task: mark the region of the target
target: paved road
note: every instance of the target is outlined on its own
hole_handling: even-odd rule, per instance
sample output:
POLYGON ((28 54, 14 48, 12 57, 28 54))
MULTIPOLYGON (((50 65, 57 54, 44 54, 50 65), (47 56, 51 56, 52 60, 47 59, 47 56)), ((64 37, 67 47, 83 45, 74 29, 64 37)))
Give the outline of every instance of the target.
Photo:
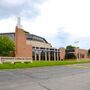
POLYGON ((79 64, 79 65, 63 66, 46 67, 38 68, 24 69, 10 70, 6 70, 0 71, 0 90, 90 90, 90 64, 79 64))

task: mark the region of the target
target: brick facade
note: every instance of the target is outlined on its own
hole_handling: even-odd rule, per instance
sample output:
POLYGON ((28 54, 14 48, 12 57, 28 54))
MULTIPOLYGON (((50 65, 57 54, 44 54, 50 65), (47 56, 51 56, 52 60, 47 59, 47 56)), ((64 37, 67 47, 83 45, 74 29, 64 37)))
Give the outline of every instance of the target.
POLYGON ((84 58, 88 58, 88 50, 82 49, 77 48, 76 50, 75 48, 75 56, 77 53, 80 59, 84 58))
POLYGON ((18 57, 32 57, 32 46, 31 45, 27 45, 26 42, 26 38, 25 31, 24 30, 17 27, 16 26, 15 37, 15 45, 16 49, 15 56, 18 57))
POLYGON ((25 31, 21 28, 17 26, 16 25, 15 33, 4 33, 0 34, 1 36, 3 35, 7 35, 9 37, 13 40, 14 40, 15 44, 16 51, 15 52, 15 57, 29 57, 33 59, 34 60, 58 60, 56 61, 60 60, 64 60, 65 59, 65 55, 72 53, 77 57, 78 56, 80 58, 88 58, 88 50, 76 48, 71 52, 71 51, 66 52, 66 49, 64 48, 58 48, 60 49, 53 48, 51 44, 47 42, 44 38, 30 34, 29 33, 25 31))
MULTIPOLYGON (((31 59, 33 55, 32 54, 32 46, 33 48, 32 43, 30 46, 30 42, 28 45, 26 37, 26 33, 23 29, 16 27, 15 36, 15 43, 16 49, 15 56, 18 57, 31 57, 31 59)), ((78 55, 78 57, 81 58, 87 58, 88 56, 87 57, 88 50, 86 50, 77 48, 73 51, 75 52, 71 52, 74 53, 77 58, 77 53, 78 55)), ((60 60, 64 60, 65 58, 66 52, 65 48, 60 48, 59 51, 60 53, 59 54, 60 60)), ((50 47, 49 46, 49 48, 50 48, 50 47)))
POLYGON ((65 48, 61 48, 59 49, 60 51, 60 59, 63 60, 65 59, 65 53, 66 55, 65 50, 65 48))

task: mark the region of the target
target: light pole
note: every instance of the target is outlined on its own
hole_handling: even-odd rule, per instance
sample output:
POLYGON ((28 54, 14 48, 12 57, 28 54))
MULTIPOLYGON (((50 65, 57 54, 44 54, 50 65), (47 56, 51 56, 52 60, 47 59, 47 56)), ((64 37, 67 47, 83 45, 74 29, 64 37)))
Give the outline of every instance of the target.
MULTIPOLYGON (((76 51, 76 58, 78 62, 79 60, 79 47, 76 46, 75 49, 76 49, 75 53, 76 51)), ((80 42, 78 41, 73 42, 76 44, 77 44, 80 42)))
POLYGON ((77 61, 79 61, 79 47, 76 47, 76 51, 77 49, 76 53, 77 61))

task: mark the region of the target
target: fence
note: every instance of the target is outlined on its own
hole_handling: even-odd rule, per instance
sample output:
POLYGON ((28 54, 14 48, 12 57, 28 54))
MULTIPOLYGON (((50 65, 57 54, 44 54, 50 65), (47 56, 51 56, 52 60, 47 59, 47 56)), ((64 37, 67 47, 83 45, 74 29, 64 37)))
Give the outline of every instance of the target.
POLYGON ((32 63, 32 61, 33 63, 32 58, 28 57, 0 57, 0 62, 1 64, 7 62, 13 63, 13 64, 17 62, 22 62, 20 63, 28 62, 32 63))

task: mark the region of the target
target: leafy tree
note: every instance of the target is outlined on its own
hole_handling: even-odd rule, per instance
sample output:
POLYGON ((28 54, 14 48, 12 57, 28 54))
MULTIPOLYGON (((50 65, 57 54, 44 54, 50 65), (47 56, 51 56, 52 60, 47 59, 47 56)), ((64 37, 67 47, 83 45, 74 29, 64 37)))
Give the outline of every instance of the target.
POLYGON ((90 48, 88 51, 88 55, 90 58, 90 48))
POLYGON ((10 56, 12 52, 16 51, 15 50, 15 48, 14 41, 12 40, 7 36, 0 36, 0 56, 10 56))
POLYGON ((66 47, 66 53, 65 58, 68 59, 75 59, 76 57, 74 53, 75 51, 75 46, 69 45, 66 47))
POLYGON ((75 46, 69 45, 66 47, 66 50, 74 50, 75 48, 75 46))

